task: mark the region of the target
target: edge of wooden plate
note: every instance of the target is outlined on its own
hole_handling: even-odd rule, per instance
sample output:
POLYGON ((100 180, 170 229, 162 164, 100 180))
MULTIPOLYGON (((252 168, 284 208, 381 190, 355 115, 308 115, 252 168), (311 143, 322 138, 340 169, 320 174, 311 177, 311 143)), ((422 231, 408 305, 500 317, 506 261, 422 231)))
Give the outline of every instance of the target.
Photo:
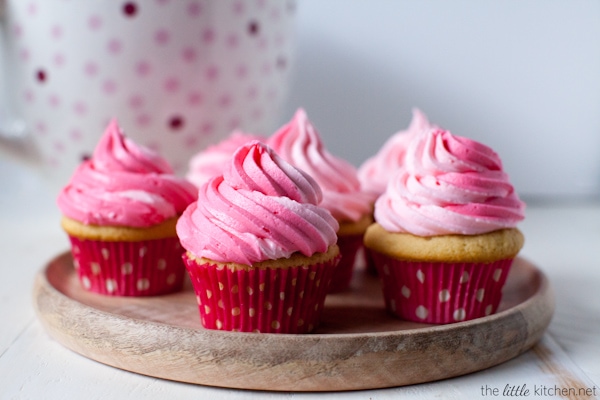
POLYGON ((528 350, 540 339, 551 320, 554 310, 553 290, 546 276, 530 262, 518 257, 513 267, 526 269, 534 275, 538 286, 530 297, 517 305, 491 316, 454 324, 385 332, 294 335, 239 333, 190 328, 128 317, 94 308, 72 299, 55 288, 48 280, 47 271, 52 264, 66 260, 66 252, 53 260, 37 274, 33 289, 34 307, 39 318, 50 336, 69 349, 88 358, 111 366, 149 376, 189 383, 232 388, 277 391, 337 391, 381 388, 423 383, 463 375, 494 366, 513 358, 528 350))

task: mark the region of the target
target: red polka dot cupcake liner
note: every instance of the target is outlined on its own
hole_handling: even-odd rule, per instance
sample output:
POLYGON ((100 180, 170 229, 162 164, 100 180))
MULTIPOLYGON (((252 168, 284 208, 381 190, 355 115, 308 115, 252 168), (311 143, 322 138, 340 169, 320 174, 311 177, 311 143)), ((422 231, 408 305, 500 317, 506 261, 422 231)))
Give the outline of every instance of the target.
POLYGON ((71 249, 75 268, 78 274, 79 280, 83 288, 91 292, 112 296, 151 296, 162 295, 176 292, 182 289, 186 274, 184 265, 181 258, 184 251, 177 237, 134 242, 117 242, 85 240, 70 235, 71 249))
POLYGON ((341 258, 339 263, 334 272, 329 291, 329 293, 336 293, 344 291, 349 288, 357 262, 363 253, 361 251, 363 247, 363 234, 358 235, 343 235, 338 237, 337 243, 340 250, 341 258))
POLYGON ((513 259, 507 259, 489 263, 441 263, 400 261, 372 251, 378 274, 381 280, 385 305, 388 311, 401 319, 432 324, 446 324, 470 320, 494 314, 497 310, 502 297, 502 289, 506 281, 513 259))
POLYGON ((327 262, 305 266, 277 268, 236 269, 229 267, 207 263, 201 264, 186 254, 184 260, 196 294, 202 325, 207 329, 245 332, 302 334, 312 332, 318 325, 335 266, 339 259, 339 255, 327 262))

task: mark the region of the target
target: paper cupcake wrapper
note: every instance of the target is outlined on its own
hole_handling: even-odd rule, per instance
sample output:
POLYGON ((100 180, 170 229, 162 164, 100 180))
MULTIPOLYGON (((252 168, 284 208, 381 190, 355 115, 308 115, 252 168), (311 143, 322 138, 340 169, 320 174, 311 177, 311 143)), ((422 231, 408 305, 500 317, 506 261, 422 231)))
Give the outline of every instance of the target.
POLYGON ((340 250, 341 258, 334 272, 329 291, 329 293, 336 293, 344 291, 349 288, 352 279, 356 264, 359 259, 363 245, 363 234, 358 235, 347 235, 339 236, 337 244, 338 244, 340 250))
POLYGON ((208 329, 247 332, 276 333, 309 333, 318 326, 325 299, 335 266, 339 259, 339 256, 325 263, 286 268, 260 268, 245 270, 237 270, 212 264, 200 264, 184 254, 184 260, 196 294, 202 325, 208 329))
POLYGON ((412 262, 396 260, 378 253, 372 253, 382 283, 383 293, 387 310, 400 318, 411 321, 435 324, 445 324, 469 320, 493 314, 497 311, 502 295, 502 289, 505 283, 513 260, 507 259, 489 263, 446 263, 412 262))
POLYGON ((184 251, 177 237, 135 242, 114 242, 86 240, 70 236, 71 248, 75 267, 82 287, 91 292, 113 296, 150 296, 166 294, 176 292, 182 289, 185 276, 185 268, 181 258, 184 251))

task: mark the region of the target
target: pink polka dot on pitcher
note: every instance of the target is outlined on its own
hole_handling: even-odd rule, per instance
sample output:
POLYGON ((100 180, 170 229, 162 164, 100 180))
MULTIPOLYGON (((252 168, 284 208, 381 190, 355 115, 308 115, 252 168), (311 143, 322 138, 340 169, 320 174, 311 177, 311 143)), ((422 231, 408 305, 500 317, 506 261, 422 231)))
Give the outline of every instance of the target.
POLYGON ((171 130, 174 131, 180 130, 184 125, 184 120, 181 116, 177 115, 172 117, 168 120, 168 125, 171 130))
POLYGON ((287 59, 283 56, 279 56, 276 61, 276 65, 277 69, 281 70, 285 70, 287 66, 287 59))
POLYGON ((127 2, 123 5, 122 10, 124 15, 129 18, 133 18, 137 13, 138 11, 138 7, 136 3, 134 2, 127 2))
POLYGON ((233 130, 239 128, 241 121, 242 120, 238 117, 232 117, 228 124, 228 126, 229 130, 233 130))
POLYGON ((80 141, 83 137, 83 135, 80 129, 76 128, 73 128, 69 133, 69 138, 74 141, 80 141))
POLYGON ((258 35, 260 28, 260 26, 258 22, 254 20, 248 23, 248 33, 253 36, 258 35))
POLYGON ((214 129, 212 122, 206 122, 202 124, 201 129, 201 133, 204 135, 208 135, 213 133, 214 129))
POLYGON ((151 120, 150 116, 147 114, 141 114, 136 117, 136 123, 141 127, 145 127, 149 125, 151 120))
POLYGON ((73 109, 75 113, 76 114, 82 116, 80 115, 85 115, 87 112, 87 105, 82 101, 78 101, 73 105, 73 109))
POLYGON ((47 74, 45 70, 44 69, 40 69, 36 71, 36 78, 38 82, 43 83, 47 80, 47 74))
POLYGON ((58 67, 60 67, 64 65, 65 63, 65 55, 61 53, 56 53, 53 58, 54 64, 58 67))
POLYGON ((213 65, 211 66, 209 66, 206 70, 206 76, 209 81, 215 81, 218 77, 219 73, 219 69, 217 66, 213 65))
POLYGON ((56 40, 60 39, 63 35, 63 31, 61 26, 56 25, 51 28, 51 37, 56 40))
POLYGON ((96 63, 89 61, 91 62, 87 62, 84 66, 84 72, 87 76, 91 77, 96 75, 98 72, 98 67, 96 63))
POLYGON ((190 47, 188 47, 182 50, 182 58, 184 61, 189 63, 194 61, 195 59, 196 61, 197 55, 195 49, 190 47))
POLYGON ((197 147, 199 140, 197 136, 195 135, 188 135, 184 140, 184 144, 189 147, 197 147))
POLYGON ((161 29, 155 32, 154 39, 155 43, 159 45, 165 45, 169 42, 170 38, 170 33, 165 29, 161 29))
POLYGON ((146 61, 141 61, 137 63, 135 67, 135 71, 138 76, 144 76, 148 75, 151 71, 151 67, 149 63, 146 61))
POLYGON ((21 37, 23 34, 23 27, 19 24, 15 24, 13 27, 13 34, 17 37, 21 37))
POLYGON ((200 3, 196 2, 191 2, 188 6, 187 8, 187 12, 189 16, 195 17, 199 16, 202 12, 202 7, 200 3))
POLYGON ((106 80, 102 85, 103 92, 106 94, 113 94, 116 92, 117 88, 117 84, 112 80, 106 80))
POLYGON ((123 47, 122 43, 119 39, 113 38, 107 43, 108 52, 114 55, 118 54, 122 51, 122 47, 123 47))
POLYGON ((33 103, 35 100, 35 96, 32 90, 30 89, 26 89, 23 94, 23 96, 24 100, 28 103, 33 103))
POLYGON ((214 42, 215 40, 215 33, 213 29, 211 28, 207 28, 202 32, 201 37, 204 43, 209 44, 214 42))
POLYGON ((188 104, 193 105, 197 105, 201 103, 203 99, 202 94, 198 92, 192 92, 188 95, 187 100, 188 104))
POLYGON ((228 108, 232 103, 232 96, 228 94, 225 94, 219 98, 218 103, 221 108, 228 108))
POLYGON ((241 15, 243 14, 245 10, 244 3, 241 1, 235 1, 233 5, 233 13, 236 15, 241 15))
POLYGON ((132 95, 129 100, 129 104, 132 109, 137 109, 143 106, 144 102, 142 96, 138 95, 132 95))
POLYGON ((55 108, 59 106, 60 104, 60 100, 57 94, 51 94, 48 99, 48 102, 51 107, 55 108))
POLYGON ((102 20, 99 16, 95 15, 93 15, 88 18, 88 26, 90 29, 91 30, 99 30, 102 25, 102 20))
POLYGON ((29 61, 30 57, 30 53, 28 49, 26 48, 20 50, 19 55, 20 59, 25 62, 29 61))
POLYGON ((27 11, 30 16, 34 16, 36 15, 38 10, 37 8, 37 4, 35 3, 30 3, 27 8, 27 11))
POLYGON ((239 78, 245 78, 248 74, 248 67, 244 64, 240 64, 236 69, 236 76, 239 78))
POLYGON ((229 48, 237 48, 239 45, 239 41, 240 43, 239 37, 235 34, 231 34, 227 37, 226 41, 229 48))
POLYGON ((180 87, 180 83, 178 79, 173 77, 172 77, 165 79, 164 86, 164 90, 169 93, 173 93, 178 91, 180 87))

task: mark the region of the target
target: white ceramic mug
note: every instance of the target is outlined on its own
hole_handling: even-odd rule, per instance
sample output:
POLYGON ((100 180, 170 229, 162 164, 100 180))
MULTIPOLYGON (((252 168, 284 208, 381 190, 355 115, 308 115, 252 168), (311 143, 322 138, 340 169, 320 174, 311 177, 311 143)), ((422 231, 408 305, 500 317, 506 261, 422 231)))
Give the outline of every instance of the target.
POLYGON ((293 27, 295 3, 291 0, 79 0, 4 0, 2 5, 3 79, 1 87, 4 97, 0 103, 0 145, 13 154, 20 149, 58 185, 64 184, 80 161, 91 153, 109 120, 115 116, 127 135, 139 143, 154 149, 168 159, 178 173, 183 173, 191 156, 208 144, 218 141, 236 128, 265 135, 275 129, 287 90, 293 53, 293 27))

